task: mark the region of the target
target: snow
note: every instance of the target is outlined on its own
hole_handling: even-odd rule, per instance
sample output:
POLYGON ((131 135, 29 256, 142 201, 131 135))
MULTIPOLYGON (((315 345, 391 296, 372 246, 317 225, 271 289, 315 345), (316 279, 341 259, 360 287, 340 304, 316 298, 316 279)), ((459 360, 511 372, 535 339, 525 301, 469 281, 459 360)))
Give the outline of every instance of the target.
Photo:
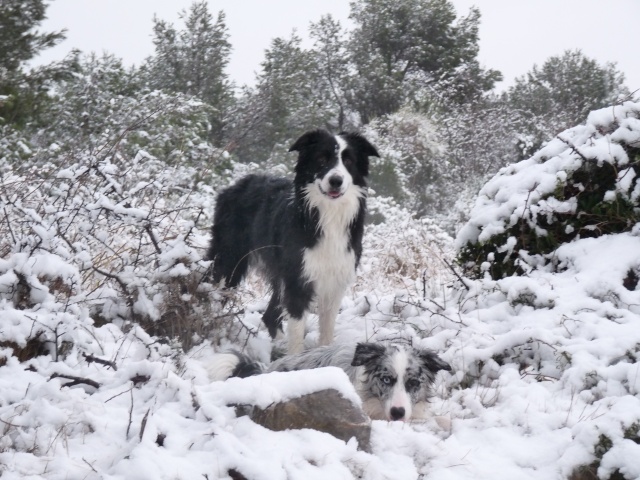
POLYGON ((284 372, 275 372, 245 379, 232 378, 224 382, 215 382, 212 386, 216 400, 222 405, 241 404, 249 404, 264 408, 274 403, 282 402, 326 389, 335 389, 345 398, 360 406, 361 401, 344 371, 335 367, 326 367, 310 371, 284 372))
MULTIPOLYGON (((484 242, 490 238, 501 233, 521 219, 532 219, 538 214, 575 211, 574 197, 562 203, 552 196, 555 189, 566 180, 568 174, 581 166, 584 158, 592 159, 599 163, 608 162, 615 166, 616 170, 627 165, 629 160, 620 143, 625 142, 630 145, 637 145, 640 125, 637 117, 640 111, 640 103, 627 102, 621 105, 591 112, 585 124, 562 132, 531 158, 504 168, 481 189, 477 202, 471 214, 472 219, 459 233, 456 239, 456 247, 460 248, 469 243, 484 242)), ((629 175, 619 175, 616 187, 616 192, 625 192, 632 180, 629 175)))
MULTIPOLYGON (((451 431, 443 431, 431 418, 412 424, 373 422, 372 455, 357 450, 353 442, 346 443, 315 431, 270 432, 235 414, 228 404, 251 402, 262 406, 324 388, 336 388, 345 396, 354 397, 353 388, 341 371, 331 368, 311 372, 275 373, 258 377, 209 383, 203 369, 204 353, 185 356, 179 369, 174 363, 175 352, 154 342, 140 330, 124 333, 112 324, 90 328, 92 339, 82 342, 82 352, 114 360, 117 370, 84 361, 76 346, 63 362, 40 356, 28 362, 33 371, 9 356, 0 376, 0 416, 5 434, 0 442, 0 457, 6 478, 63 478, 198 478, 223 478, 230 467, 255 479, 316 478, 418 478, 423 474, 435 479, 464 478, 520 478, 543 479, 565 477, 576 467, 593 461, 593 448, 602 432, 611 437, 614 447, 603 457, 602 472, 621 468, 636 473, 640 456, 631 454, 637 446, 624 439, 624 429, 639 419, 630 412, 640 412, 639 367, 628 355, 640 341, 637 316, 629 307, 640 304, 638 292, 628 292, 620 284, 627 266, 639 263, 633 245, 638 238, 629 234, 582 240, 559 249, 558 258, 567 270, 558 276, 542 272, 529 278, 510 278, 495 282, 475 282, 471 292, 448 297, 449 306, 432 314, 420 307, 409 308, 410 296, 367 294, 368 312, 362 314, 362 294, 346 302, 337 327, 340 339, 363 340, 365 330, 379 338, 400 335, 437 350, 454 366, 454 374, 441 374, 431 412, 451 418, 451 431), (84 386, 64 387, 62 378, 49 379, 55 373, 86 377, 101 383, 97 390, 84 386), (433 335, 419 340, 415 331, 430 331, 433 335), (141 376, 146 378, 138 385, 131 380, 141 376), (160 434, 164 436, 163 446, 156 445, 160 434), (149 411, 144 432, 141 423, 149 411)), ((4 323, 3 337, 16 338, 16 330, 4 323)))
MULTIPOLYGON (((232 345, 266 361, 271 344, 258 312, 266 306, 266 286, 254 277, 232 297, 225 298, 230 320, 217 332, 194 329, 193 337, 217 334, 216 342, 194 343, 185 354, 177 342, 151 336, 131 319, 157 327, 168 310, 196 302, 196 319, 204 321, 216 314, 215 303, 223 296, 203 283, 186 292, 190 280, 209 265, 200 258, 206 249, 211 210, 211 185, 184 195, 170 191, 171 181, 189 184, 191 169, 160 169, 151 154, 139 153, 146 166, 126 181, 115 162, 101 173, 119 179, 117 190, 109 178, 92 190, 88 185, 68 203, 81 169, 68 165, 54 176, 61 197, 39 197, 37 188, 24 197, 20 191, 29 180, 16 174, 2 177, 2 198, 12 223, 31 227, 6 234, 0 268, 0 473, 3 479, 159 479, 228 478, 232 468, 251 480, 328 479, 533 479, 568 478, 577 468, 597 462, 600 479, 618 472, 628 478, 640 477, 640 445, 636 442, 640 423, 640 288, 623 284, 631 271, 640 272, 639 226, 621 234, 574 240, 553 251, 554 268, 530 260, 527 276, 458 281, 446 264, 452 262, 454 241, 431 221, 417 218, 387 199, 371 196, 371 210, 385 214, 385 222, 368 226, 358 280, 343 301, 336 327, 336 341, 394 340, 436 350, 454 369, 439 373, 427 417, 409 423, 372 421, 371 453, 361 452, 353 438, 349 443, 310 429, 272 432, 237 414, 231 404, 252 403, 262 406, 332 387, 351 400, 359 401, 345 374, 336 368, 209 382, 204 364, 211 355, 232 345), (26 351, 33 339, 41 339, 46 354, 19 360, 13 352, 26 351), (169 205, 190 205, 175 215, 164 215, 159 198, 169 205), (159 178, 156 186, 144 174, 150 170, 159 178), (186 302, 172 305, 174 295, 186 302), (156 246, 146 235, 153 232, 156 246)), ((486 185, 455 245, 501 231, 537 199, 536 207, 575 212, 573 203, 555 204, 545 196, 581 159, 565 141, 555 140, 530 159, 508 167, 486 185)), ((627 104, 592 113, 586 125, 564 132, 563 138, 580 147, 596 134, 590 155, 622 166, 629 159, 613 146, 619 139, 639 141, 638 104, 627 104)), ((627 191, 632 181, 624 168, 617 171, 621 191, 627 191)), ((318 341, 318 321, 313 315, 307 341, 318 341)), ((504 249, 515 248, 513 239, 505 239, 504 249)))

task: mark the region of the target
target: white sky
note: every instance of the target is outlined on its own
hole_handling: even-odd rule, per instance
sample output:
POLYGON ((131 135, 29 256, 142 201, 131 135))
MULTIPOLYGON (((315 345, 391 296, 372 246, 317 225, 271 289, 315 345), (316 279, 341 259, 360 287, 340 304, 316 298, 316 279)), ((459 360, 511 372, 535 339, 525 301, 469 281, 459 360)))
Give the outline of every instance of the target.
MULTIPOLYGON (((640 90, 640 0, 486 0, 451 0, 460 14, 466 14, 472 5, 478 6, 482 14, 480 30, 480 60, 483 65, 501 71, 506 79, 502 86, 510 84, 515 77, 525 74, 535 63, 541 65, 549 56, 561 54, 564 50, 580 48, 588 56, 601 62, 616 62, 619 70, 625 74, 628 88, 640 90)), ((193 0, 54 0, 47 9, 48 18, 41 28, 46 31, 67 28, 67 40, 44 54, 41 61, 60 59, 74 47, 86 52, 110 52, 121 58, 128 64, 138 64, 154 51, 151 36, 153 15, 178 24, 178 12, 189 7, 193 0)), ((271 39, 278 36, 288 36, 294 28, 304 37, 309 24, 328 12, 348 25, 349 0, 209 0, 210 11, 215 14, 221 9, 225 12, 233 51, 228 71, 231 78, 239 84, 251 83, 271 39)))

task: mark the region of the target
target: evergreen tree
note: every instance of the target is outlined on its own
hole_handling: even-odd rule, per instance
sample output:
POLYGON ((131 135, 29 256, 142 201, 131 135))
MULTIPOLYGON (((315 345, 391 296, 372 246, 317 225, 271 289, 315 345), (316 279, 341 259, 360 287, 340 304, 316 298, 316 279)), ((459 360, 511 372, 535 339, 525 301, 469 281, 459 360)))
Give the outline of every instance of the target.
POLYGON ((458 74, 463 66, 467 66, 466 71, 476 73, 469 79, 483 91, 490 89, 500 73, 493 71, 483 73, 477 63, 479 12, 475 7, 471 9, 469 15, 456 21, 455 9, 449 0, 358 0, 352 3, 351 18, 356 26, 352 34, 350 50, 356 71, 353 81, 351 104, 360 113, 362 122, 366 123, 375 117, 396 111, 406 102, 415 98, 418 92, 424 92, 440 82, 457 78, 458 84, 466 78, 458 74))
POLYGON ((232 133, 232 142, 241 161, 262 161, 267 159, 275 146, 288 144, 306 130, 313 128, 335 126, 336 111, 327 96, 329 92, 320 85, 326 80, 321 75, 315 55, 301 47, 301 38, 293 32, 289 39, 279 38, 272 40, 270 48, 266 50, 255 88, 245 90, 234 115, 234 129, 232 133))
POLYGON ((601 65, 596 61, 587 57, 580 50, 566 51, 561 55, 551 57, 540 67, 534 65, 533 69, 524 76, 517 79, 514 86, 509 89, 505 96, 514 111, 521 112, 529 126, 520 133, 522 159, 530 156, 542 143, 551 139, 560 132, 577 124, 584 122, 589 111, 611 105, 630 93, 624 84, 624 75, 611 63, 601 65))
POLYGON ((102 147, 105 142, 104 137, 109 131, 113 135, 127 127, 114 121, 114 113, 118 110, 140 91, 135 70, 126 70, 121 60, 112 55, 106 54, 100 57, 92 53, 86 56, 79 57, 78 70, 74 76, 57 82, 50 108, 43 115, 42 121, 46 126, 38 135, 39 144, 44 147, 53 142, 61 146, 72 148, 79 146, 89 151, 102 147))
POLYGON ((222 142, 225 125, 225 118, 233 99, 232 85, 225 71, 231 51, 224 13, 220 11, 215 21, 204 0, 192 4, 189 10, 181 12, 180 17, 184 22, 184 29, 179 31, 171 24, 155 17, 153 30, 155 50, 155 55, 149 59, 144 69, 147 73, 148 83, 151 88, 187 94, 198 98, 214 108, 210 118, 211 126, 211 140, 218 144, 222 142))
POLYGON ((206 170, 229 162, 207 141, 211 107, 184 94, 155 91, 149 92, 142 88, 137 70, 124 68, 121 60, 111 55, 96 56, 92 54, 80 59, 78 73, 71 78, 57 84, 51 107, 43 118, 47 126, 40 131, 37 137, 40 146, 45 148, 52 144, 56 145, 53 151, 62 151, 72 156, 80 152, 98 156, 116 156, 125 160, 135 158, 142 149, 145 155, 152 155, 165 164, 189 165, 206 170))
POLYGON ((9 124, 20 127, 37 118, 47 101, 47 93, 52 81, 67 75, 74 64, 75 54, 71 55, 66 61, 54 63, 36 69, 26 70, 26 63, 38 55, 41 51, 54 46, 64 39, 64 32, 41 33, 35 29, 46 19, 46 5, 44 0, 3 0, 0 4, 0 124, 9 124))
POLYGON ((312 51, 318 71, 318 91, 323 98, 336 113, 336 117, 333 123, 336 130, 340 131, 350 127, 347 97, 350 74, 350 69, 347 36, 340 23, 329 15, 325 15, 318 22, 310 24, 310 35, 314 42, 314 47, 312 51))

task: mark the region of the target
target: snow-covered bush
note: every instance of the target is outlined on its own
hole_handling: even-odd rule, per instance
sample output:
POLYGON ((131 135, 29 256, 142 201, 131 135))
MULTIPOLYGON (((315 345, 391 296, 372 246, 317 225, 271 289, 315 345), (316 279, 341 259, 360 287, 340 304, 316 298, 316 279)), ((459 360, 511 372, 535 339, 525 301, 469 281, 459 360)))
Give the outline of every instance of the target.
POLYGON ((380 195, 392 197, 397 201, 402 203, 408 208, 421 214, 427 211, 433 212, 437 210, 446 196, 444 192, 448 167, 446 161, 442 159, 443 147, 439 144, 435 127, 429 118, 421 114, 405 109, 393 114, 377 118, 364 128, 363 133, 376 148, 381 157, 371 157, 371 187, 380 195))
POLYGON ((0 128, 0 172, 3 172, 9 169, 11 164, 23 161, 32 155, 32 150, 27 141, 20 132, 7 125, 2 125, 0 128))
POLYGON ((361 265, 358 271, 358 281, 355 288, 361 291, 375 290, 380 292, 403 291, 417 298, 425 298, 439 295, 453 281, 447 266, 454 256, 451 237, 445 232, 431 219, 426 217, 418 218, 388 197, 374 196, 368 200, 369 213, 374 220, 384 220, 367 225, 363 242, 363 253, 361 265))
POLYGON ((150 91, 140 85, 136 72, 126 70, 120 60, 108 55, 100 57, 90 55, 82 58, 79 69, 71 78, 58 83, 50 107, 43 112, 41 122, 43 126, 34 137, 35 143, 44 149, 55 143, 62 151, 90 151, 98 156, 112 150, 124 157, 134 157, 140 149, 162 161, 174 165, 188 165, 203 169, 213 169, 218 173, 231 164, 209 141, 211 107, 197 99, 180 93, 170 94, 157 90, 150 91))
POLYGON ((640 103, 627 102, 613 107, 591 112, 585 125, 564 131, 531 158, 504 168, 482 188, 469 221, 460 232, 456 240, 460 261, 469 275, 479 278, 488 273, 494 279, 525 272, 552 261, 552 254, 559 246, 580 238, 594 237, 635 230, 640 217, 640 103))
POLYGON ((151 334, 178 340, 186 348, 208 335, 214 326, 223 334, 222 325, 232 319, 233 303, 226 299, 225 313, 220 308, 220 298, 202 278, 208 266, 202 259, 206 245, 216 176, 213 172, 186 166, 170 166, 141 150, 134 158, 125 157, 117 148, 92 151, 62 152, 56 146, 39 152, 21 168, 14 167, 0 178, 0 197, 3 208, 0 214, 1 296, 5 313, 25 330, 17 336, 15 328, 0 332, 1 344, 16 344, 23 350, 31 338, 57 356, 66 332, 92 323, 115 322, 121 326, 133 322, 140 324, 151 334), (209 184, 197 183, 202 176, 209 178, 209 184))

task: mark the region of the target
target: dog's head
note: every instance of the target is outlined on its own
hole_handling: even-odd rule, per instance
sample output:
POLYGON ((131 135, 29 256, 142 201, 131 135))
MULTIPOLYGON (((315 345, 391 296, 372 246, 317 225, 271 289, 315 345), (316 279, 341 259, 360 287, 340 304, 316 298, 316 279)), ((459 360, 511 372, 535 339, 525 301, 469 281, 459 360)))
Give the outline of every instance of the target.
POLYGON ((430 350, 404 347, 400 345, 391 345, 387 346, 377 343, 359 343, 356 347, 353 359, 352 366, 360 366, 364 367, 363 401, 376 416, 390 420, 397 420, 406 421, 410 419, 416 403, 428 400, 432 393, 432 386, 437 372, 441 370, 451 371, 451 367, 430 350))
POLYGON ((351 191, 355 191, 366 187, 366 178, 369 172, 369 156, 378 156, 376 149, 363 137, 359 134, 342 132, 336 136, 325 130, 315 130, 303 134, 291 147, 289 151, 295 151, 299 153, 298 162, 295 169, 296 175, 296 184, 309 188, 316 188, 323 197, 333 201, 339 199, 351 191))

